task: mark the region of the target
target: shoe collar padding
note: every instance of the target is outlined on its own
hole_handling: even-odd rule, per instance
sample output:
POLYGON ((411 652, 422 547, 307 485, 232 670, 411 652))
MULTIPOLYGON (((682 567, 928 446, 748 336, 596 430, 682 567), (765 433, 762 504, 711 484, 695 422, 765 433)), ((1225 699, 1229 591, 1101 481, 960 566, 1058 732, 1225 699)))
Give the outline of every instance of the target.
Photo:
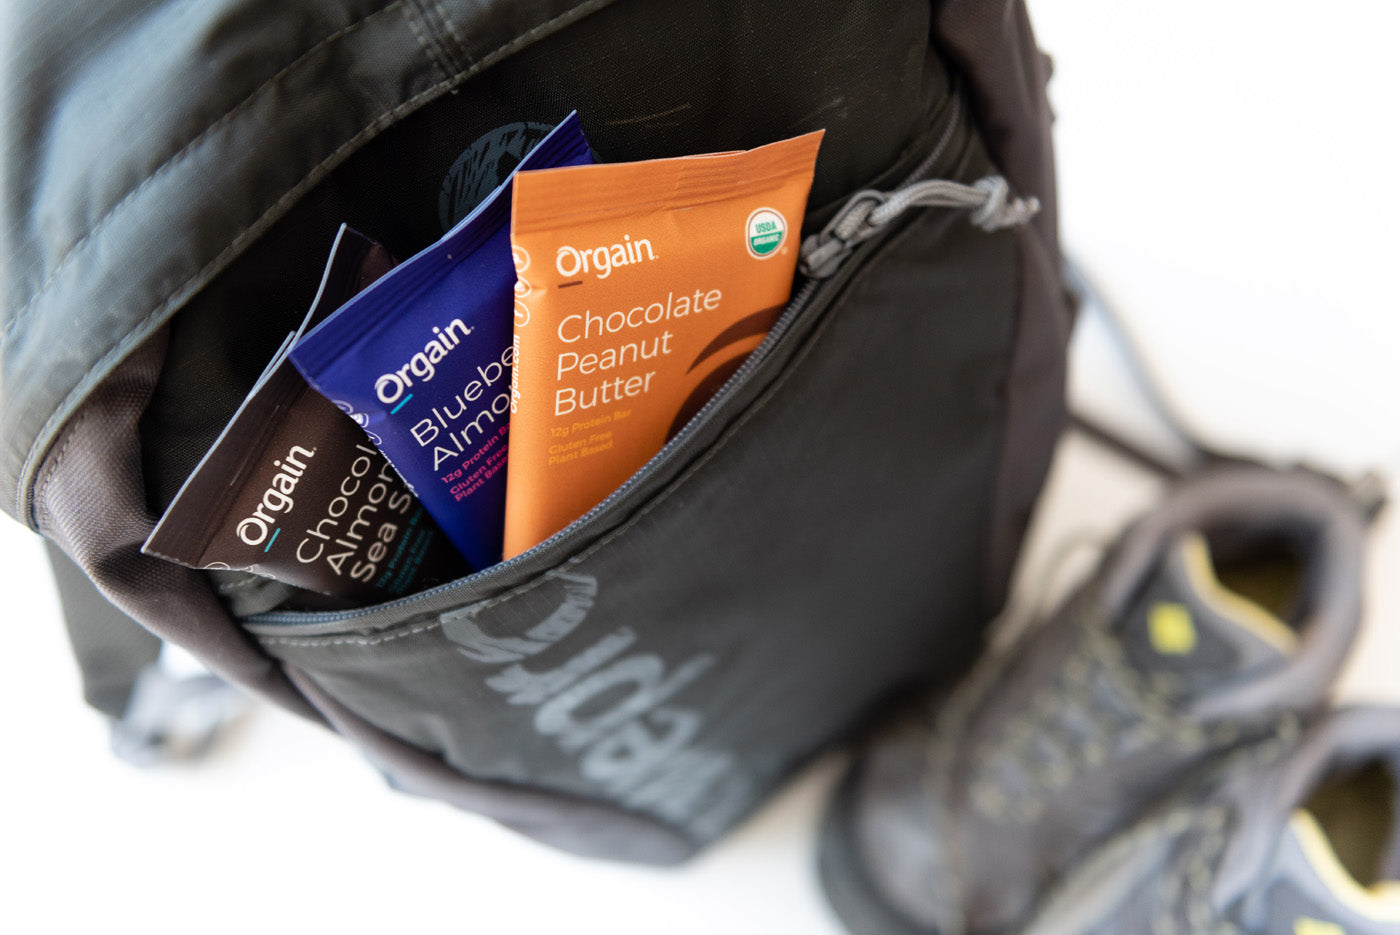
POLYGON ((1210 470, 1187 481, 1170 493, 1162 504, 1127 530, 1107 562, 1102 588, 1103 610, 1111 620, 1124 612, 1147 570, 1159 560, 1164 547, 1184 534, 1214 527, 1245 525, 1307 533, 1313 545, 1307 558, 1309 599, 1302 617, 1297 621, 1298 647, 1286 664, 1270 674, 1194 701, 1190 713, 1202 722, 1251 719, 1297 710, 1299 698, 1325 699, 1359 629, 1365 521, 1351 500, 1338 488, 1311 473, 1231 466, 1210 470))

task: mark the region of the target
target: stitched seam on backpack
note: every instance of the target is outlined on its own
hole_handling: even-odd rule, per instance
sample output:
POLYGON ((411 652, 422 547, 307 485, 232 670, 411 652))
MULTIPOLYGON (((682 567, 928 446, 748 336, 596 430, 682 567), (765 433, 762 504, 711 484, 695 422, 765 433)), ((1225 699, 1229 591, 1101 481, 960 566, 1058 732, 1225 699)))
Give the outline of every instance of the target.
POLYGON ((402 631, 395 631, 372 637, 340 637, 328 638, 294 637, 260 637, 259 642, 264 645, 274 645, 312 647, 321 647, 339 645, 375 645, 413 636, 440 628, 441 622, 436 620, 402 631))
POLYGON ((440 0, 410 0, 411 11, 407 14, 425 50, 438 63, 445 76, 466 71, 470 64, 470 52, 464 45, 449 20, 440 0))
POLYGON ((390 4, 340 29, 320 41, 278 71, 241 101, 206 126, 111 206, 83 236, 64 252, 47 278, 19 309, 7 324, 0 344, 7 343, 13 331, 27 316, 35 304, 52 286, 73 259, 106 227, 108 223, 152 184, 185 159, 212 134, 256 103, 263 95, 313 56, 361 28, 371 20, 400 6, 406 0, 394 0, 390 4))
POLYGON ((38 521, 41 528, 46 526, 53 530, 52 513, 47 499, 44 495, 67 454, 77 433, 78 429, 91 411, 86 408, 70 425, 61 446, 47 470, 37 494, 41 508, 41 512, 38 521))
MULTIPOLYGON (((204 279, 242 249, 250 234, 285 204, 301 197, 307 189, 321 180, 324 168, 337 161, 342 153, 354 149, 400 117, 454 84, 462 82, 517 47, 526 44, 561 21, 586 15, 614 0, 594 0, 575 7, 523 33, 500 46, 474 64, 473 69, 436 84, 381 115, 322 160, 272 204, 256 219, 234 234, 228 246, 198 272, 169 293, 168 297, 126 332, 123 338, 96 362, 89 372, 103 372, 114 359, 119 359, 148 336, 142 332, 154 320, 161 317, 185 290, 204 279)), ((44 449, 37 443, 59 422, 66 418, 75 398, 90 389, 81 380, 65 396, 38 431, 18 475, 14 501, 18 510, 29 513, 25 495, 26 480, 44 449)))
POLYGON ((428 26, 420 20, 427 19, 427 14, 415 0, 406 9, 405 18, 420 47, 429 58, 443 79, 450 79, 451 75, 463 69, 442 42, 431 35, 428 26))
MULTIPOLYGON (((806 344, 794 353, 772 385, 761 394, 735 423, 723 432, 699 459, 659 492, 631 518, 580 553, 557 566, 538 575, 526 584, 479 603, 466 605, 459 610, 471 609, 477 614, 529 594, 554 578, 554 573, 566 567, 579 564, 624 534, 669 499, 726 447, 746 424, 763 410, 776 396, 810 354, 825 332, 831 328, 836 316, 826 315, 808 337, 806 344)), ((344 644, 369 645, 385 641, 374 637, 353 638, 281 637, 259 637, 260 642, 278 641, 279 645, 311 646, 344 644)), ((875 260, 892 249, 916 228, 911 225, 888 240, 868 260, 864 269, 844 286, 847 291, 853 290, 875 264, 875 260)), ((415 635, 441 626, 441 615, 457 608, 438 610, 439 619, 401 635, 415 635)), ((386 636, 397 638, 396 631, 387 631, 386 636)))
POLYGON ((457 51, 469 57, 469 51, 453 24, 441 0, 431 0, 444 28, 452 39, 457 51))

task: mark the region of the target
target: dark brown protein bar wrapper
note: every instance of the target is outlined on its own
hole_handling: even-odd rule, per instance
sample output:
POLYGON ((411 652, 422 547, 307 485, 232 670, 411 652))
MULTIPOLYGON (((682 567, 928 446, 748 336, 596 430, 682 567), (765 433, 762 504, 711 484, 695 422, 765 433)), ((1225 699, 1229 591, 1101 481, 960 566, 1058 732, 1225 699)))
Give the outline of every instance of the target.
POLYGON ((144 552, 196 568, 243 570, 341 599, 359 602, 388 600, 465 575, 471 569, 359 425, 306 383, 286 357, 295 339, 395 265, 383 247, 347 227, 340 229, 315 302, 299 330, 288 338, 217 441, 195 469, 142 548, 144 552))

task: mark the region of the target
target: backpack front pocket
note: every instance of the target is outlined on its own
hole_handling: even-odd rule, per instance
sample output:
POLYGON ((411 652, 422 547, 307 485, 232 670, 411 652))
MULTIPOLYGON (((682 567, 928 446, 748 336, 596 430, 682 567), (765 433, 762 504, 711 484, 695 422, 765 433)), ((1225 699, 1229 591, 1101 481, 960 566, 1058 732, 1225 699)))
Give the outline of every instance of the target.
POLYGON ((374 726, 436 756, 467 776, 613 804, 703 844, 734 823, 805 757, 848 730, 894 687, 959 672, 976 649, 982 632, 980 574, 983 526, 1000 447, 1000 396, 1017 310, 1017 238, 976 229, 962 212, 914 212, 856 248, 833 276, 802 287, 767 341, 666 449, 588 515, 522 556, 447 586, 394 603, 340 614, 268 614, 245 622, 264 648, 374 726))

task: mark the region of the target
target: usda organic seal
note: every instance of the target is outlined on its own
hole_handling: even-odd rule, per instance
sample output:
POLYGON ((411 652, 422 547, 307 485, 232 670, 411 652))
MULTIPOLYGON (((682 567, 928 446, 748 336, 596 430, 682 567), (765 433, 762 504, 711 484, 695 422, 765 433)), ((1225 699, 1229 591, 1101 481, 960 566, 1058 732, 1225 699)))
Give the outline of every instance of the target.
POLYGON ((770 208, 759 208, 751 213, 747 219, 745 242, 748 251, 753 257, 761 259, 767 258, 777 253, 785 240, 787 232, 787 222, 781 214, 770 208))

